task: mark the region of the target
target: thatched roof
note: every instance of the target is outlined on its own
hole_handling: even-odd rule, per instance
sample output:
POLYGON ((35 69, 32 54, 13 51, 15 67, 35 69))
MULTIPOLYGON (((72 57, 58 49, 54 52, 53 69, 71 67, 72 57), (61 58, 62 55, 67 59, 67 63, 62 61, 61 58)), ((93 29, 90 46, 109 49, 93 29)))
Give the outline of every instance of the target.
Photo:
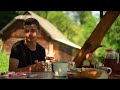
POLYGON ((4 33, 4 30, 8 30, 6 29, 13 24, 16 20, 24 20, 31 17, 37 19, 39 22, 41 26, 45 31, 52 39, 65 44, 71 46, 75 48, 81 49, 82 48, 68 40, 60 31, 61 30, 59 30, 47 20, 34 13, 31 11, 26 11, 28 12, 23 15, 16 16, 13 20, 4 27, 1 31, 4 33))

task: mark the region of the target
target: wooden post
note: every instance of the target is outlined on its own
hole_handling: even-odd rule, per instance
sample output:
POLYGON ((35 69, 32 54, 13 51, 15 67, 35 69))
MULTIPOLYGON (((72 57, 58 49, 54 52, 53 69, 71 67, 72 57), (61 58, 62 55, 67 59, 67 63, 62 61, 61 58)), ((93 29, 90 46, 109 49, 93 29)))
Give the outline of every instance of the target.
POLYGON ((102 19, 103 15, 103 11, 100 11, 100 19, 102 19))
POLYGON ((94 52, 100 45, 103 38, 113 23, 119 15, 120 11, 107 11, 106 13, 102 18, 95 29, 90 36, 86 41, 82 47, 80 51, 74 59, 73 61, 75 61, 76 65, 76 67, 81 67, 81 64, 82 66, 84 59, 85 61, 86 54, 89 53, 94 52))

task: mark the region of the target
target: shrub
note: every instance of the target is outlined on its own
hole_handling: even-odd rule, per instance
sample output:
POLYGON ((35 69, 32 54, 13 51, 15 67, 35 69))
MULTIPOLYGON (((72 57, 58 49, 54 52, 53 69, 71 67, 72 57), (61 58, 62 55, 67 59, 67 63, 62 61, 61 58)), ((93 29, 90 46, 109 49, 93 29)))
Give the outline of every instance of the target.
POLYGON ((0 50, 0 72, 7 72, 8 71, 9 61, 9 56, 5 54, 0 50))

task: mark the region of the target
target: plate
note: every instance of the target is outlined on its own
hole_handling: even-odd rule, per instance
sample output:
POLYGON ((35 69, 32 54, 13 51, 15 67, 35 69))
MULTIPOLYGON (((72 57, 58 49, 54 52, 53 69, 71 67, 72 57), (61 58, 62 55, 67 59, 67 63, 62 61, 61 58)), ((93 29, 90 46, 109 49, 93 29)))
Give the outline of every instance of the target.
POLYGON ((68 72, 68 78, 72 79, 70 78, 79 79, 108 79, 108 75, 109 76, 107 72, 103 70, 94 68, 76 68, 76 70, 68 72))

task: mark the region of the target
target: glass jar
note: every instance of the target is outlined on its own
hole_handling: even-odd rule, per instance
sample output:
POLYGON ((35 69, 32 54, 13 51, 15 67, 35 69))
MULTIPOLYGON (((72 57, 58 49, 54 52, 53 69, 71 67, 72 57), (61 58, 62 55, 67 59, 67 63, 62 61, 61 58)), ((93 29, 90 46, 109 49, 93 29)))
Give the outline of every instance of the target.
POLYGON ((107 67, 111 67, 113 71, 113 73, 115 73, 118 65, 119 63, 119 54, 113 50, 111 49, 107 49, 105 53, 104 62, 104 66, 107 67))

